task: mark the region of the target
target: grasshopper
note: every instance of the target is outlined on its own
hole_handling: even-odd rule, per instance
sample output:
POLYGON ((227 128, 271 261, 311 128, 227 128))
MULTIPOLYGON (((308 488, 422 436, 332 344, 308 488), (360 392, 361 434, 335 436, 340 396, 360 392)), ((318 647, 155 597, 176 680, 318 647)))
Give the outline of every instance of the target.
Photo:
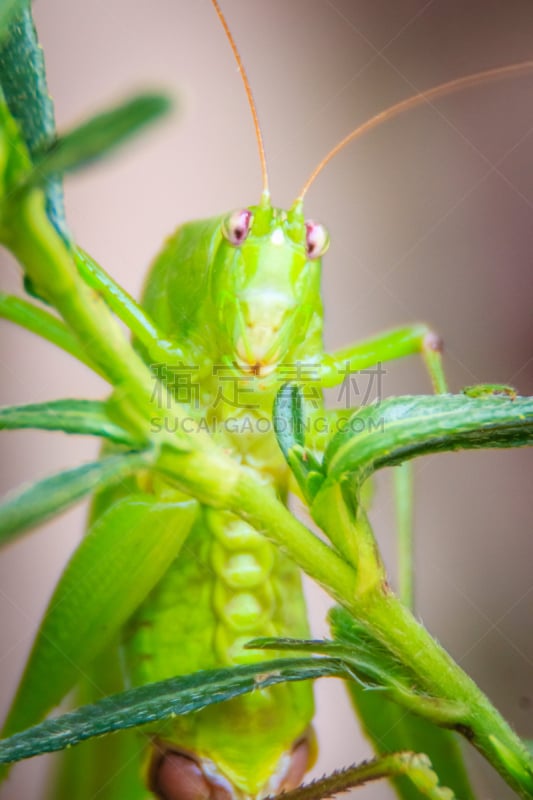
MULTIPOLYGON (((248 372, 253 373, 255 369, 258 373, 258 377, 268 377, 266 373, 270 365, 268 353, 266 359, 262 359, 265 363, 261 363, 261 358, 258 357, 252 345, 243 343, 234 355, 236 359, 241 361, 241 369, 244 365, 248 370, 248 372)), ((243 216, 235 218, 230 215, 226 219, 226 224, 230 229, 232 224, 239 225, 243 222, 243 216)), ((257 217, 260 212, 256 211, 255 216, 257 217)), ((276 359, 272 359, 273 364, 276 359)), ((148 293, 151 291, 149 287, 148 293)), ((258 345, 259 349, 262 346, 258 345)))

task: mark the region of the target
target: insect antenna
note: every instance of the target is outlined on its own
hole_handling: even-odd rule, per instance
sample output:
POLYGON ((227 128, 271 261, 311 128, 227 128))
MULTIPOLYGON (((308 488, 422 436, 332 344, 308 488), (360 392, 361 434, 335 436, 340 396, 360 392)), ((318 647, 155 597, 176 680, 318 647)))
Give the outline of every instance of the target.
POLYGON ((258 117, 257 110, 248 78, 239 52, 226 20, 224 16, 217 0, 211 0, 213 6, 227 38, 234 56, 244 87, 252 117, 259 154, 261 169, 263 189, 262 195, 264 199, 268 201, 270 195, 269 190, 268 176, 264 144, 258 117))
POLYGON ((350 143, 369 131, 407 111, 425 103, 430 103, 437 98, 493 80, 519 76, 533 69, 533 61, 527 61, 517 64, 495 68, 476 73, 441 84, 429 90, 408 98, 377 114, 353 130, 331 149, 314 170, 304 185, 294 205, 296 207, 301 206, 304 197, 310 187, 320 173, 330 161, 350 143))

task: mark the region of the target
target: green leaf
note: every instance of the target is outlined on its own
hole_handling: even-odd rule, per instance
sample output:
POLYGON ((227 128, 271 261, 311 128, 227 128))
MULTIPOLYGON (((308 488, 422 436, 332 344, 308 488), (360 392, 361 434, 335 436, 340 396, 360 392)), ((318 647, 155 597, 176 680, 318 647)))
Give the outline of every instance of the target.
POLYGON ((335 607, 330 614, 334 625, 347 630, 351 639, 338 637, 334 641, 269 638, 254 639, 247 644, 247 648, 320 654, 338 659, 344 666, 350 678, 365 689, 390 698, 404 707, 421 713, 440 723, 449 725, 458 721, 464 713, 464 706, 447 700, 430 695, 422 688, 416 674, 379 640, 361 623, 340 607, 335 607))
POLYGON ((0 42, 8 34, 8 30, 10 25, 15 19, 29 4, 29 0, 2 0, 0 7, 0 42))
MULTIPOLYGON (((47 86, 43 52, 39 45, 31 14, 30 2, 17 4, 19 12, 14 19, 8 11, 12 23, 0 44, 0 84, 12 118, 9 122, 4 116, 3 123, 8 133, 11 146, 6 174, 6 188, 10 191, 25 181, 30 164, 27 158, 26 147, 32 160, 38 152, 48 147, 56 139, 54 109, 47 86), (25 147, 19 147, 21 134, 25 147), (18 131, 12 128, 13 119, 18 127, 18 131), (23 177, 17 173, 22 169, 23 177)), ((69 242, 69 234, 65 224, 63 194, 60 180, 53 175, 41 181, 45 192, 47 215, 65 242, 69 242)))
MULTIPOLYGON (((408 711, 405 706, 414 704, 409 701, 416 697, 416 676, 387 649, 371 635, 369 631, 343 608, 335 606, 330 613, 330 619, 335 637, 334 641, 308 641, 289 639, 257 639, 250 642, 246 647, 305 653, 317 653, 336 658, 343 663, 350 676, 348 688, 367 735, 373 743, 377 753, 383 755, 404 749, 428 755, 442 783, 450 787, 461 800, 473 800, 458 742, 453 734, 408 711)), ((422 795, 411 781, 396 777, 394 783, 402 800, 420 800, 422 795)))
MULTIPOLYGON (((147 800, 145 783, 142 778, 139 762, 140 736, 136 730, 117 731, 113 736, 92 738, 58 754, 58 767, 52 800, 73 800, 73 791, 75 791, 75 800, 147 800)), ((103 697, 121 692, 124 688, 124 671, 118 643, 112 643, 87 667, 86 676, 78 684, 69 708, 95 703, 103 697)), ((0 772, 7 772, 6 765, 0 766, 0 772)))
POLYGON ((533 399, 486 396, 478 398, 461 395, 436 395, 392 398, 377 404, 361 408, 347 421, 346 429, 333 438, 326 450, 324 464, 329 478, 336 480, 343 474, 355 473, 361 481, 372 472, 383 467, 396 465, 420 455, 462 449, 518 447, 533 444, 533 399))
POLYGON ((397 776, 408 778, 410 785, 420 790, 416 795, 417 799, 422 796, 431 800, 459 800, 449 788, 440 784, 440 777, 425 754, 404 751, 392 753, 348 767, 289 791, 276 796, 276 800, 321 800, 339 795, 355 787, 366 785, 370 782, 386 778, 393 779, 397 776))
POLYGON ((153 495, 139 494, 123 498, 97 518, 73 555, 55 590, 41 625, 15 699, 4 728, 4 735, 19 731, 39 721, 60 702, 106 645, 114 639, 118 630, 132 614, 160 579, 177 555, 192 525, 197 512, 196 501, 162 502, 153 495))
POLYGON ((309 658, 280 659, 216 670, 199 672, 148 685, 105 698, 97 703, 45 722, 0 742, 0 763, 9 763, 43 753, 57 751, 92 737, 149 723, 175 715, 189 713, 234 697, 284 682, 298 681, 330 676, 347 677, 346 668, 335 658, 309 658))
POLYGON ((289 383, 282 386, 275 399, 273 410, 273 424, 279 446, 298 483, 307 502, 311 503, 324 479, 320 465, 312 452, 304 448, 305 425, 303 399, 301 390, 295 383, 289 383))
POLYGON ((361 626, 359 630, 360 639, 356 648, 342 641, 314 640, 301 640, 289 638, 259 638, 251 641, 245 646, 250 649, 260 649, 282 651, 288 651, 294 653, 320 654, 338 659, 344 664, 352 679, 367 690, 383 690, 378 692, 381 697, 384 691, 394 695, 398 690, 402 693, 402 688, 415 678, 382 645, 371 638, 361 626))
POLYGON ((274 428, 279 446, 287 459, 291 450, 295 446, 304 447, 304 419, 302 395, 301 391, 297 385, 289 383, 282 386, 275 399, 273 410, 273 416, 274 428))
MULTIPOLYGON (((352 680, 347 685, 353 704, 365 731, 377 754, 381 755, 403 749, 428 755, 441 782, 452 789, 455 795, 462 800, 474 800, 474 795, 470 786, 463 760, 459 742, 455 734, 437 726, 422 718, 411 713, 380 693, 369 691, 352 680)), ((336 641, 351 646, 357 653, 364 643, 361 637, 361 629, 350 614, 340 607, 335 607, 329 615, 336 641)), ((414 784, 402 777, 397 777, 392 781, 401 800, 419 800, 422 796, 414 784)))
POLYGON ((105 402, 79 399, 62 399, 43 403, 20 406, 0 407, 0 429, 23 429, 28 428, 59 431, 71 434, 91 435, 103 437, 117 443, 132 446, 139 443, 132 438, 131 434, 112 421, 107 414, 105 402))
POLYGON ((141 94, 108 111, 102 112, 76 128, 60 137, 45 149, 41 150, 34 158, 34 170, 25 182, 25 185, 38 185, 52 176, 74 171, 104 156, 149 124, 154 122, 169 111, 171 106, 168 98, 160 94, 141 94))
POLYGON ((477 384, 475 385, 467 386, 462 389, 462 393, 470 397, 477 397, 475 398, 494 396, 505 397, 512 400, 516 399, 518 396, 517 390, 513 387, 503 384, 477 384))
MULTIPOLYGON (((374 692, 369 692, 352 681, 346 685, 365 734, 372 744, 377 754, 384 754, 403 749, 425 753, 429 758, 442 784, 452 789, 455 795, 462 800, 474 800, 475 796, 472 791, 464 764, 460 744, 456 735, 449 731, 434 725, 428 721, 407 711, 396 703, 374 692)), ((423 796, 411 782, 402 777, 392 779, 398 795, 403 800, 420 800, 423 796)))
POLYGON ((0 545, 12 540, 15 536, 61 512, 95 490, 117 483, 140 469, 149 465, 149 458, 146 453, 131 452, 112 456, 65 471, 44 479, 36 483, 16 494, 8 496, 0 507, 0 545))
POLYGON ((21 298, 0 292, 0 317, 15 323, 51 342, 94 370, 103 376, 102 371, 94 365, 84 352, 80 343, 63 322, 56 316, 34 304, 21 298))

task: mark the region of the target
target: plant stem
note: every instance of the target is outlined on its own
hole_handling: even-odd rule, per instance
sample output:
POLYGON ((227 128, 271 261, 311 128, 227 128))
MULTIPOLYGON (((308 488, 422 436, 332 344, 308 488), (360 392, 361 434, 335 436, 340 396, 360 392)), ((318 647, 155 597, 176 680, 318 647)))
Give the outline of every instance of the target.
MULTIPOLYGON (((427 693, 420 705, 420 711, 428 718, 428 699, 434 698, 437 707, 440 699, 464 710, 452 726, 467 738, 489 761, 522 798, 533 799, 533 762, 522 742, 483 693, 416 619, 405 605, 391 593, 385 581, 373 585, 364 581, 369 590, 359 593, 358 573, 291 516, 284 506, 273 499, 269 502, 251 479, 246 477, 237 484, 232 510, 249 521, 284 550, 308 574, 318 582, 339 602, 367 627, 378 640, 415 674, 420 684, 418 691, 427 693)), ((364 514, 360 512, 357 525, 362 524, 364 514)))
MULTIPOLYGON (((384 579, 372 580, 372 543, 369 539, 371 532, 364 513, 348 516, 341 524, 354 526, 347 534, 365 543, 365 568, 360 558, 353 566, 296 520, 285 507, 253 477, 205 436, 170 435, 163 432, 150 436, 161 449, 160 468, 200 501, 215 507, 227 508, 245 519, 288 554, 294 561, 362 622, 377 639, 416 675, 420 691, 428 693, 424 700, 427 715, 428 700, 449 701, 464 708, 464 715, 454 724, 489 760, 522 798, 533 798, 533 778, 530 759, 521 742, 477 687, 389 590, 384 579), (188 452, 179 451, 180 437, 188 452)), ((89 357, 115 386, 115 395, 124 425, 149 439, 150 418, 159 412, 152 401, 153 378, 148 368, 137 355, 102 299, 79 278, 68 248, 47 220, 42 192, 35 190, 25 194, 9 207, 7 243, 25 267, 37 290, 53 304, 84 347, 89 357)), ((175 403, 172 415, 178 416, 185 411, 175 403)), ((376 567, 379 574, 379 557, 376 551, 376 567)))
POLYGON ((52 227, 46 215, 43 195, 39 190, 33 190, 23 195, 12 211, 10 222, 10 248, 25 267, 28 275, 38 289, 56 308, 69 326, 86 346, 91 355, 115 385, 132 387, 140 397, 146 394, 146 384, 150 385, 150 373, 139 357, 134 352, 119 326, 97 294, 86 286, 78 276, 73 261, 65 244, 52 227))
POLYGON ((468 739, 489 761, 521 797, 531 799, 533 795, 533 762, 522 742, 479 688, 460 668, 448 654, 414 618, 410 612, 392 593, 376 592, 362 599, 353 601, 346 607, 368 626, 378 639, 417 675, 426 691, 434 697, 446 699, 463 706, 465 710, 464 717, 453 726, 468 739))
POLYGON ((406 607, 412 610, 414 609, 413 560, 413 468, 411 462, 405 462, 393 470, 394 492, 396 515, 398 558, 398 593, 399 597, 406 607))

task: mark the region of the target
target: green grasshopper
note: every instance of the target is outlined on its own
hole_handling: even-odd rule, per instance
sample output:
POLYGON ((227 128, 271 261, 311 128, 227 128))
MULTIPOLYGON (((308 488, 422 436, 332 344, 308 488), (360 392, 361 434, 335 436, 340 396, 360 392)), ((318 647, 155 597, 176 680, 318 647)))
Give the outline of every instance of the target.
MULTIPOLYGON (((167 369, 172 366, 174 378, 166 381, 178 394, 186 390, 193 425, 207 422, 222 444, 243 463, 263 476, 276 494, 286 496, 289 476, 268 427, 272 402, 282 379, 291 379, 298 364, 311 370, 313 390, 308 398, 309 412, 322 409, 321 389, 340 385, 347 374, 391 358, 422 353, 437 391, 445 391, 437 337, 424 325, 407 327, 326 356, 323 349, 320 289, 320 260, 329 242, 324 227, 303 218, 302 203, 309 181, 288 213, 271 207, 267 184, 265 158, 260 144, 264 183, 260 203, 219 218, 182 226, 157 259, 147 283, 143 307, 169 340, 167 369), (238 396, 229 403, 222 390, 223 383, 238 396), (202 413, 195 414, 195 399, 202 413)), ((245 523, 224 512, 205 511, 195 525, 175 566, 127 626, 124 636, 130 682, 140 684, 182 672, 255 658, 241 648, 244 641, 259 635, 305 635, 306 629, 296 570, 245 523), (188 624, 205 637, 176 653, 176 637, 188 624), (168 596, 179 599, 168 607, 168 596)), ((308 688, 299 686, 250 697, 182 721, 169 723, 167 729, 155 731, 152 753, 145 769, 149 786, 165 798, 188 797, 184 788, 191 780, 200 796, 257 795, 297 785, 313 754, 309 726, 313 709, 308 688), (243 718, 247 729, 237 730, 243 718)), ((98 499, 93 514, 94 525, 118 501, 142 490, 179 501, 170 488, 143 475, 124 489, 98 499)), ((88 282, 101 280, 101 273, 89 259, 85 261, 88 282)), ((458 87, 459 81, 428 93, 430 99, 458 87)))

